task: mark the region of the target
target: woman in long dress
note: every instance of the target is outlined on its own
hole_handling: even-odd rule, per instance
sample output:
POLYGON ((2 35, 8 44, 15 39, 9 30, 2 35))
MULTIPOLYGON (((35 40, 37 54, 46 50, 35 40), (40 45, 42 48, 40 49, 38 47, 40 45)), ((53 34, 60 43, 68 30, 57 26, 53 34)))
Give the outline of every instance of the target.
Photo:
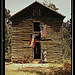
POLYGON ((45 49, 43 49, 43 62, 47 62, 47 55, 46 57, 47 51, 46 53, 45 49))

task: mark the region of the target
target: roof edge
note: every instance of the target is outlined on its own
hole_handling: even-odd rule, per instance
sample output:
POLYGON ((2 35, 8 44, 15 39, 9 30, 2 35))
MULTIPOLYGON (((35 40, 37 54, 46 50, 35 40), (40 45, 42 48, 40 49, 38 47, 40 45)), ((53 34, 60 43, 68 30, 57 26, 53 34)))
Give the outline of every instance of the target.
POLYGON ((60 15, 64 18, 67 17, 63 15, 55 10, 52 9, 48 7, 37 1, 36 1, 34 2, 21 10, 16 13, 10 17, 10 19, 17 14, 26 9, 30 6, 34 4, 34 3, 38 3, 43 6, 49 9, 50 10, 51 10, 60 15))

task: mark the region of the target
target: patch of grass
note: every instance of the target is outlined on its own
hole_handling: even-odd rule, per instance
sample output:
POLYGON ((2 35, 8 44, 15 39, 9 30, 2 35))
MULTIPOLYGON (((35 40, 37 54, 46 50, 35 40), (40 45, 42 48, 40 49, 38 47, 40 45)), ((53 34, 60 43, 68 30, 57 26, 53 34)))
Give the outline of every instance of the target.
MULTIPOLYGON (((63 70, 57 70, 59 71, 54 71, 54 74, 53 75, 71 75, 71 73, 69 72, 67 72, 63 70)), ((49 74, 51 75, 53 74, 49 74)))
POLYGON ((6 72, 5 70, 5 75, 40 75, 35 72, 31 73, 32 72, 28 72, 18 71, 7 70, 6 72))
POLYGON ((71 60, 69 59, 65 59, 63 64, 64 66, 64 70, 67 72, 71 73, 71 60))
MULTIPOLYGON (((59 65, 58 63, 47 63, 47 64, 41 64, 40 68, 39 66, 38 67, 34 65, 33 67, 24 67, 24 66, 23 67, 20 64, 19 65, 12 64, 11 65, 9 64, 9 65, 5 65, 6 66, 6 69, 5 69, 6 71, 5 71, 5 75, 71 75, 71 60, 68 60, 68 59, 67 60, 64 60, 64 63, 60 63, 59 65), (17 69, 17 67, 19 67, 19 69, 17 69), (10 69, 12 69, 10 70, 10 69), (16 68, 16 69, 15 69, 16 68)), ((29 64, 29 65, 33 65, 33 64, 29 64)), ((37 64, 36 65, 37 65, 37 64)))

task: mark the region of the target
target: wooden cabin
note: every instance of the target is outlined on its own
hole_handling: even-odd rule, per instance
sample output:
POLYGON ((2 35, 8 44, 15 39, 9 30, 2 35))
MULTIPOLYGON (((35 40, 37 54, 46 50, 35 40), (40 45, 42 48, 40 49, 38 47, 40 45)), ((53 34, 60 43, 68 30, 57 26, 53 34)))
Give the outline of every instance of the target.
POLYGON ((37 60, 42 61, 42 55, 43 49, 45 49, 47 53, 47 62, 56 62, 61 61, 63 60, 63 56, 62 41, 62 27, 63 19, 66 17, 56 11, 51 9, 36 1, 30 5, 17 13, 13 15, 10 19, 12 22, 12 53, 11 51, 12 60, 13 62, 16 58, 17 62, 19 59, 23 59, 23 58, 27 59, 27 61, 31 62, 37 60), (47 37, 40 37, 40 31, 39 26, 41 25, 47 25, 47 37), (30 36, 31 34, 35 34, 37 36, 35 46, 34 48, 30 46, 29 45, 30 36))

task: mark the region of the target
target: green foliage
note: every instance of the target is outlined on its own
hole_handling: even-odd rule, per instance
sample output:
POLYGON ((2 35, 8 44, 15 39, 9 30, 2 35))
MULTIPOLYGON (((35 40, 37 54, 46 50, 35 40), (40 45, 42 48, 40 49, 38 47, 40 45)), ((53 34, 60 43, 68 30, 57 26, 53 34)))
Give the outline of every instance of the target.
POLYGON ((9 19, 10 15, 10 11, 5 8, 5 54, 7 54, 10 58, 9 54, 10 56, 11 50, 11 30, 12 26, 11 28, 11 23, 9 19))
POLYGON ((49 3, 45 0, 44 0, 43 5, 44 5, 54 10, 58 10, 58 8, 56 8, 55 4, 54 4, 50 2, 49 3))
POLYGON ((65 72, 69 72, 71 75, 71 60, 67 59, 63 61, 65 62, 63 64, 65 72))
POLYGON ((67 30, 66 25, 67 24, 64 24, 63 31, 63 44, 64 54, 65 58, 71 58, 71 39, 72 41, 71 32, 71 25, 67 30))
POLYGON ((5 8, 5 18, 10 18, 12 16, 10 14, 10 10, 9 10, 5 8))

